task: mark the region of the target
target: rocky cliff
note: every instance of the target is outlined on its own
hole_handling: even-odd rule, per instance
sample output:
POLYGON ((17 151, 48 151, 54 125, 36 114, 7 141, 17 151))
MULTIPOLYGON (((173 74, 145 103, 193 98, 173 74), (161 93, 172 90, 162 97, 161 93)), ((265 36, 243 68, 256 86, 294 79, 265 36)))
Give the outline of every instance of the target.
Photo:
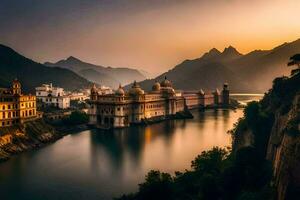
POLYGON ((61 135, 57 133, 53 127, 46 124, 43 120, 39 119, 34 121, 28 122, 22 125, 15 126, 11 127, 3 128, 0 129, 0 162, 9 159, 12 155, 28 150, 40 147, 49 142, 53 142, 62 137, 61 135))
POLYGON ((258 149, 263 156, 272 163, 274 179, 271 184, 276 188, 276 198, 280 200, 289 199, 298 199, 300 192, 300 107, 300 73, 288 78, 284 77, 275 79, 273 83, 273 87, 264 97, 259 103, 250 103, 245 109, 243 118, 239 120, 232 132, 233 138, 233 151, 236 151, 242 147, 248 146, 252 146, 258 149))

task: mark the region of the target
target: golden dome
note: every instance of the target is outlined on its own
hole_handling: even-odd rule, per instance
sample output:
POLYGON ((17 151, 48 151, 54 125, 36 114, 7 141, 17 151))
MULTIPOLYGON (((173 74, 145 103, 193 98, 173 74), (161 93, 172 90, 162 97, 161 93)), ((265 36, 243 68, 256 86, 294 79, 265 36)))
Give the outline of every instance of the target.
POLYGON ((129 94, 132 95, 143 95, 144 93, 144 89, 143 91, 139 85, 138 85, 136 81, 134 81, 134 82, 131 89, 129 90, 129 94))
POLYGON ((119 87, 115 92, 116 95, 123 96, 125 95, 125 92, 120 83, 119 87))
POLYGON ((161 87, 159 82, 156 81, 154 85, 152 87, 152 91, 160 91, 160 87, 161 87))
POLYGON ((172 95, 172 96, 175 95, 176 92, 175 91, 172 87, 165 87, 161 88, 161 91, 163 94, 172 95))
POLYGON ((172 85, 171 81, 168 80, 166 76, 165 75, 165 79, 161 82, 160 86, 163 87, 172 87, 172 85))

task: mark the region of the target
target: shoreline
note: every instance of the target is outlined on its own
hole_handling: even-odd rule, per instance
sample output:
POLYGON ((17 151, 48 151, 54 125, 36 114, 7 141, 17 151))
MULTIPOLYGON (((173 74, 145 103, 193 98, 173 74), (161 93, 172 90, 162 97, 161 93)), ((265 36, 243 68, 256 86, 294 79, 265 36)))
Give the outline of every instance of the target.
POLYGON ((50 133, 49 132, 45 133, 41 133, 38 137, 39 138, 32 137, 26 134, 19 137, 14 135, 13 137, 13 141, 12 143, 0 146, 0 164, 3 163, 13 157, 24 152, 30 151, 33 150, 37 150, 55 142, 59 140, 68 135, 73 134, 77 132, 88 130, 91 128, 87 125, 85 124, 83 125, 56 127, 54 125, 54 132, 50 133))
MULTIPOLYGON (((23 152, 40 149, 46 146, 59 140, 68 135, 87 130, 95 128, 87 124, 80 124, 82 125, 68 126, 59 126, 51 125, 53 130, 47 132, 42 131, 33 136, 24 131, 23 135, 19 136, 13 135, 13 139, 12 143, 5 145, 0 146, 0 164, 19 154, 23 152)), ((239 107, 233 106, 229 106, 227 107, 210 107, 201 109, 197 108, 189 109, 189 113, 179 114, 178 115, 162 119, 154 119, 144 121, 138 124, 133 124, 133 126, 145 126, 168 120, 185 119, 190 119, 194 117, 190 112, 190 110, 195 110, 197 109, 200 113, 206 110, 219 109, 225 109, 234 110, 239 107)), ((42 127, 50 125, 48 124, 47 124, 42 120, 38 120, 44 123, 42 127)))

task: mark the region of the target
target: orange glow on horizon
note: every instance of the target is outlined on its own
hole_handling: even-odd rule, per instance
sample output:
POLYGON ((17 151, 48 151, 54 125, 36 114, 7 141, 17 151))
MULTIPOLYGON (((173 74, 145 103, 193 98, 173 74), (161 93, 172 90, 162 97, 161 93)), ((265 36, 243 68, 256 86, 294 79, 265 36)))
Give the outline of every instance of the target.
POLYGON ((300 38, 300 27, 298 21, 300 17, 300 1, 294 0, 255 0, 251 1, 233 0, 204 1, 189 0, 182 2, 172 2, 157 6, 151 6, 148 2, 139 6, 127 5, 131 8, 123 8, 103 10, 96 6, 82 11, 79 18, 68 18, 68 14, 64 15, 65 19, 57 29, 50 25, 33 26, 29 29, 15 30, 6 35, 0 35, 4 43, 14 48, 29 57, 41 62, 49 61, 53 62, 67 57, 71 55, 79 58, 85 61, 105 66, 130 67, 146 70, 156 74, 167 71, 184 60, 197 58, 214 47, 222 51, 225 47, 232 45, 240 52, 244 54, 257 49, 271 49, 285 42, 290 42, 300 38))

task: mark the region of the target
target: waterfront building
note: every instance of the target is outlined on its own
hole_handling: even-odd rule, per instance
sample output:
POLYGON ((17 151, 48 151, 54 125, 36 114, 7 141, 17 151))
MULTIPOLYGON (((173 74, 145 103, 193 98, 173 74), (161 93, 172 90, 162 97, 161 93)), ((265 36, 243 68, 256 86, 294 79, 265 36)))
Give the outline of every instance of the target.
POLYGON ((23 123, 27 121, 36 119, 37 117, 36 104, 36 96, 29 94, 27 95, 22 93, 21 83, 17 80, 13 80, 11 88, 0 88, 0 127, 4 127, 11 126, 16 124, 23 123))
MULTIPOLYGON (((95 85, 91 88, 91 97, 89 102, 90 106, 89 111, 90 124, 100 128, 114 128, 127 127, 133 124, 149 122, 171 118, 188 109, 212 106, 219 106, 223 104, 223 100, 228 98, 223 98, 218 90, 212 93, 205 94, 203 90, 186 92, 179 91, 175 91, 171 82, 166 77, 161 83, 155 82, 152 88, 152 90, 146 93, 136 82, 133 83, 131 89, 127 92, 120 86, 113 94, 105 94, 99 93, 95 85)), ((224 93, 224 95, 228 95, 229 100, 229 91, 228 93, 224 93)))
POLYGON ((81 101, 81 102, 86 100, 89 99, 89 95, 87 95, 82 92, 73 92, 68 95, 71 101, 81 101))
POLYGON ((40 102, 41 106, 51 106, 56 107, 62 109, 66 109, 70 107, 70 98, 65 92, 63 88, 57 87, 53 87, 52 84, 43 84, 40 86, 35 88, 36 90, 36 97, 39 104, 40 102))

